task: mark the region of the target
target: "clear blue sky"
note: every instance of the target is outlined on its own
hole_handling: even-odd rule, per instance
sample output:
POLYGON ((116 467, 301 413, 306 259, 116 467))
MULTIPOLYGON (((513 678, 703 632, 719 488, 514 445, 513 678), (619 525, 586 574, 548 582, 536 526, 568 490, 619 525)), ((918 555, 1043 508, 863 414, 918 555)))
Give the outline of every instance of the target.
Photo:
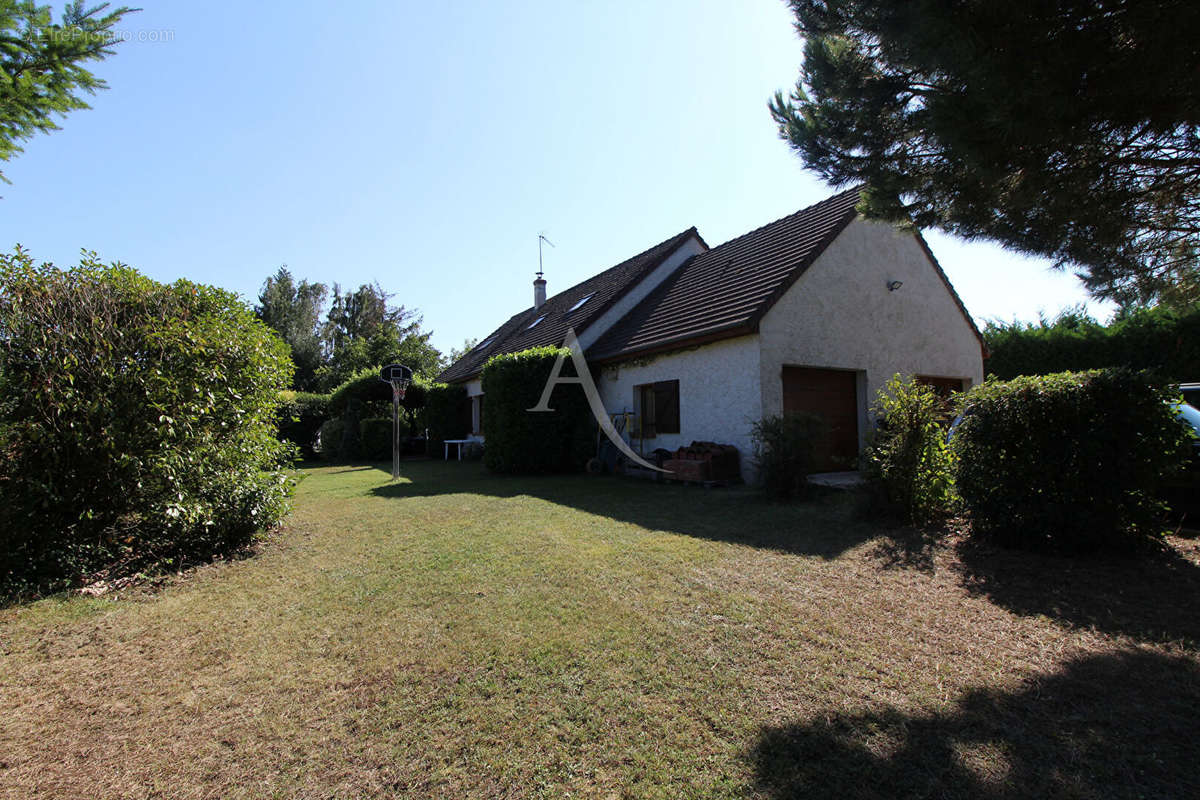
MULTIPOLYGON (((558 246, 545 252, 551 294, 695 224, 712 246, 820 199, 833 191, 808 174, 778 137, 765 105, 773 90, 794 84, 803 50, 780 0, 720 1, 465 3, 346 2, 196 2, 147 0, 123 25, 129 40, 96 70, 112 87, 63 122, 63 130, 28 142, 25 153, 2 167, 13 185, 0 187, 0 248, 22 243, 39 259, 73 264, 81 247, 130 264, 163 281, 183 277, 232 289, 253 300, 264 278, 285 262, 296 276, 350 287, 377 279, 406 306, 418 308, 443 350, 485 333, 530 302, 539 231, 558 246)), ((976 319, 1031 319, 1087 299, 1075 278, 989 245, 967 244, 933 233, 932 247, 976 319)))

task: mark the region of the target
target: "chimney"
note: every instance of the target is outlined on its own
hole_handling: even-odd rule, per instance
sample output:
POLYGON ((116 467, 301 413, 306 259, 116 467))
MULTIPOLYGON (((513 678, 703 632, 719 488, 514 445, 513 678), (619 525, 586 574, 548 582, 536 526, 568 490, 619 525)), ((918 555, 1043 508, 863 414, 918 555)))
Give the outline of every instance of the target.
POLYGON ((540 271, 533 283, 534 289, 534 307, 538 308, 546 302, 546 281, 543 277, 540 271))

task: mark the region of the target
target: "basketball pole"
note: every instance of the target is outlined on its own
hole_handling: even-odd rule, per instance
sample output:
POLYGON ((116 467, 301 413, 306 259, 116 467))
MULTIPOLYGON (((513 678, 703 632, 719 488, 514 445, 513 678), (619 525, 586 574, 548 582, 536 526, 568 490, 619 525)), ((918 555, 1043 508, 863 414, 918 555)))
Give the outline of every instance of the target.
POLYGON ((400 395, 401 391, 397 383, 393 382, 393 443, 392 480, 398 480, 400 476, 400 438, 399 417, 400 395))
POLYGON ((392 386, 393 412, 393 436, 392 480, 398 480, 400 476, 401 444, 400 433, 400 404, 405 395, 406 390, 411 383, 413 375, 412 370, 401 364, 390 364, 381 368, 379 374, 380 380, 392 386))

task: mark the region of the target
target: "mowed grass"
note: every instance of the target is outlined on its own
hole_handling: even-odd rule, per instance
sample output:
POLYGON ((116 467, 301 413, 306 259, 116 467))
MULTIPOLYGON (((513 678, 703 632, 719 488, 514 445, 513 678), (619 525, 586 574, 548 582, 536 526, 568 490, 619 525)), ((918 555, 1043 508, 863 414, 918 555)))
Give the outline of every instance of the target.
POLYGON ((765 503, 744 489, 709 490, 586 477, 501 478, 471 463, 411 462, 401 483, 372 467, 313 468, 299 490, 295 515, 253 558, 206 567, 159 590, 116 597, 53 599, 0 612, 0 797, 705 797, 1180 797, 1200 794, 1200 658, 1200 571, 1190 550, 1130 564, 1100 560, 1072 562, 949 544, 861 522, 841 495, 790 507, 765 503))

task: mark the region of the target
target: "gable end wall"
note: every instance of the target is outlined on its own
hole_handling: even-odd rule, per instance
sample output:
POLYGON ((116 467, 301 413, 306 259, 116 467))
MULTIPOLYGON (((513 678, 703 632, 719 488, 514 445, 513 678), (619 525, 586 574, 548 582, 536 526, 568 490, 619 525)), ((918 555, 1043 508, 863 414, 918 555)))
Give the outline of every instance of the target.
POLYGON ((860 218, 852 221, 800 278, 766 314, 760 324, 762 410, 765 415, 782 413, 782 367, 786 365, 858 370, 860 444, 872 424, 867 411, 878 391, 894 373, 930 375, 966 379, 968 387, 984 380, 981 343, 914 235, 890 225, 860 218), (904 282, 902 288, 891 292, 886 285, 895 279, 904 282))

